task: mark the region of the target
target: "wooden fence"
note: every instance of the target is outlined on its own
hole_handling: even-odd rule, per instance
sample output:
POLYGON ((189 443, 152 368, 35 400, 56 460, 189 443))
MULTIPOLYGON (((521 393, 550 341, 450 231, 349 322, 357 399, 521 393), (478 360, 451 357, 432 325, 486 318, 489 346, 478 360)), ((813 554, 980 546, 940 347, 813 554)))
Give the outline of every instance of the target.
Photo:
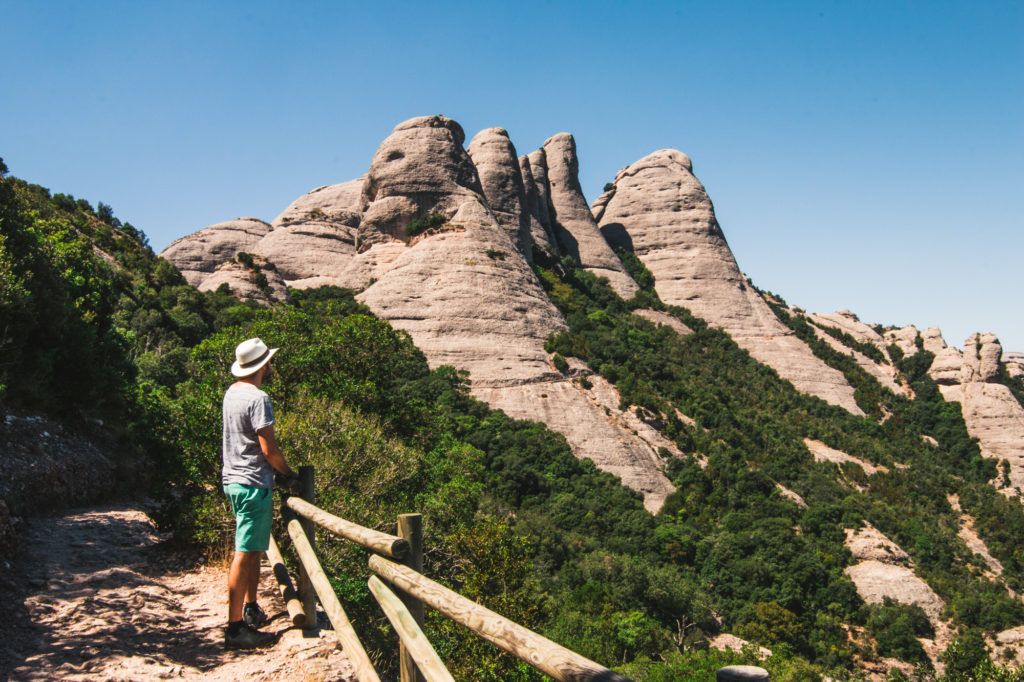
MULTIPOLYGON (((451 675, 422 631, 425 604, 559 682, 632 682, 625 677, 603 667, 433 581, 422 574, 422 517, 418 514, 401 514, 397 521, 398 537, 375 531, 330 514, 315 506, 313 466, 300 467, 300 493, 285 499, 287 529, 300 563, 299 585, 296 591, 273 537, 266 552, 293 625, 315 627, 317 597, 330 621, 340 644, 354 667, 359 682, 381 681, 331 585, 315 553, 316 526, 370 551, 368 587, 400 638, 400 678, 402 682, 454 682, 451 675), (397 596, 387 585, 398 589, 397 596)), ((767 682, 770 676, 763 668, 751 666, 729 666, 716 671, 717 682, 767 682)))
POLYGON ((313 467, 300 467, 300 495, 285 498, 287 529, 300 563, 298 590, 294 587, 277 546, 272 539, 267 555, 294 626, 315 626, 317 597, 335 630, 339 642, 355 669, 359 682, 379 682, 379 677, 320 564, 315 551, 315 530, 318 526, 371 552, 369 563, 369 589, 398 634, 400 642, 400 673, 402 682, 430 682, 453 681, 452 677, 422 631, 425 604, 500 648, 524 661, 559 682, 630 682, 627 678, 597 664, 437 583, 422 574, 422 520, 419 514, 405 514, 398 518, 398 537, 360 526, 333 515, 315 506, 313 467))

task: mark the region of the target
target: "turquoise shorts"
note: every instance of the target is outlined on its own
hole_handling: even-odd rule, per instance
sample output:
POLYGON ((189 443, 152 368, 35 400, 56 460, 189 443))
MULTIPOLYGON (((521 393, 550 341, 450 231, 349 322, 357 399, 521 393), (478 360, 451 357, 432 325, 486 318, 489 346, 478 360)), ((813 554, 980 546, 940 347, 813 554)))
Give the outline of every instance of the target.
POLYGON ((235 550, 243 552, 260 552, 268 550, 273 512, 271 489, 232 483, 224 486, 224 490, 230 502, 236 521, 235 550))

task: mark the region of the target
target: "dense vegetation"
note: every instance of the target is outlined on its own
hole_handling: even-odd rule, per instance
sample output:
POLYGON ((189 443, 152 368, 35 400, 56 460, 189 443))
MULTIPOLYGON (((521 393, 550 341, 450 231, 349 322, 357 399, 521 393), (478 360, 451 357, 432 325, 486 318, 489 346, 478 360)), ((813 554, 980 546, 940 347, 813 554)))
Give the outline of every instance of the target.
MULTIPOLYGON (((880 626, 878 616, 862 604, 842 571, 851 559, 843 546, 843 528, 855 528, 868 520, 907 550, 959 626, 994 631, 1024 622, 1024 609, 1003 588, 981 577, 977 562, 956 537, 957 520, 945 496, 958 493, 966 511, 993 523, 981 533, 1007 567, 1005 578, 1010 587, 1020 581, 1019 551, 1004 542, 1022 526, 1020 503, 1008 502, 986 482, 996 474, 994 462, 983 459, 966 432, 957 404, 945 403, 925 371, 932 360, 924 351, 899 362, 917 397, 913 402, 893 395, 842 354, 815 338, 803 319, 784 317, 824 360, 844 372, 858 390, 858 401, 868 414, 891 414, 882 424, 798 393, 769 369, 753 361, 727 337, 677 307, 668 309, 695 332, 684 337, 630 314, 631 303, 620 301, 604 284, 566 259, 537 269, 550 295, 565 315, 571 330, 552 339, 548 350, 584 360, 619 387, 623 405, 638 405, 666 416, 668 434, 695 459, 667 464, 677 487, 658 520, 664 555, 696 573, 715 598, 714 606, 730 630, 769 646, 784 645, 825 665, 846 665, 865 652, 845 637, 840 623, 880 626), (857 465, 814 464, 802 441, 806 436, 889 469, 870 477, 857 465), (798 492, 809 505, 804 510, 780 498, 776 483, 798 492), (696 421, 692 428, 673 418, 676 408, 696 421), (921 436, 934 436, 940 446, 928 446, 921 436)), ((912 649, 883 645, 883 650, 918 658, 912 649)))
MULTIPOLYGON (((1015 589, 1024 590, 1024 513, 987 483, 999 472, 968 437, 957 405, 945 402, 927 375, 930 354, 890 355, 915 392, 914 401, 895 396, 814 335, 803 318, 775 310, 822 357, 852 380, 866 414, 887 419, 861 418, 798 392, 705 322, 659 301, 649 271, 628 251, 619 255, 643 288, 629 303, 569 259, 538 258, 537 275, 571 327, 547 343, 559 366, 576 356, 617 386, 623 405, 658 423, 688 456, 665 461, 677 489, 656 517, 644 511, 639 495, 572 454, 563 438, 536 423, 513 420, 470 397, 465 375, 447 366, 431 370, 408 336, 375 318, 346 291, 334 288, 292 292, 292 304, 263 308, 237 302, 226 289, 200 294, 149 249, 141 232, 115 218, 111 210, 5 176, 0 185, 0 397, 9 408, 47 412, 68 420, 103 419, 122 434, 124 458, 144 463, 166 493, 161 518, 183 540, 221 549, 230 537, 229 514, 219 488, 220 401, 235 344, 255 334, 281 349, 268 390, 277 411, 278 434, 291 463, 317 466, 319 505, 364 525, 392 531, 397 513, 419 511, 426 515, 426 572, 475 600, 637 680, 708 679, 721 664, 754 662, 757 655, 702 650, 706 636, 723 629, 774 649, 766 665, 777 680, 849 675, 857 660, 889 655, 928 668, 918 639, 931 628, 919 609, 891 603, 865 606, 842 571, 852 559, 843 545, 844 530, 869 521, 908 550, 919 572, 939 592, 960 635, 946 654, 952 680, 981 666, 982 634, 1024 623, 1022 605, 982 576, 981 564, 956 537, 957 519, 945 497, 956 493, 1015 589), (869 477, 859 466, 815 463, 802 442, 809 437, 888 469, 869 477), (674 315, 694 331, 684 336, 631 314, 636 307, 653 307, 674 315), (780 495, 780 485, 802 495, 806 508, 780 495), (851 640, 848 624, 871 635, 851 640)), ((394 640, 366 587, 366 553, 323 536, 320 547, 346 608, 382 668, 391 668, 394 640)), ((534 680, 539 674, 434 614, 426 629, 457 679, 534 680)), ((1004 669, 988 667, 986 679, 1016 679, 1004 669)))

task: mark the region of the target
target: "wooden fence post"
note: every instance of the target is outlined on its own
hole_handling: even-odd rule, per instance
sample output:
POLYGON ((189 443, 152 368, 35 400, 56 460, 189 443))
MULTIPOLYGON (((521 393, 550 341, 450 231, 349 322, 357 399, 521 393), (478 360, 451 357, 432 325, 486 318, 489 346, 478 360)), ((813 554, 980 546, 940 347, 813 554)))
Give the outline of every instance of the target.
POLYGON ((297 593, 289 576, 278 546, 272 535, 266 554, 269 563, 279 585, 279 590, 282 598, 286 603, 287 611, 292 624, 296 626, 305 627, 305 617, 302 606, 297 597, 297 593))
MULTIPOLYGON (((316 591, 304 566, 300 564, 298 591, 305 617, 305 628, 317 628, 316 606, 317 602, 316 591)), ((300 491, 298 496, 311 504, 315 504, 315 483, 314 466, 299 466, 300 491)), ((308 519, 300 518, 300 523, 314 551, 316 547, 315 534, 317 525, 308 519)))
MULTIPOLYGON (((418 573, 422 573, 423 566, 422 514, 403 514, 398 516, 397 535, 407 540, 410 546, 410 551, 403 563, 418 573)), ((420 674, 412 656, 404 644, 400 640, 400 676, 401 682, 424 682, 424 676, 420 674)), ((422 629, 424 624, 424 608, 423 603, 414 597, 400 591, 400 597, 418 626, 422 629)))
POLYGON ((308 568, 311 583, 318 592, 325 611, 332 625, 339 644, 355 669, 356 679, 360 682, 381 682, 361 642, 330 583, 298 520, 294 519, 288 523, 288 532, 292 540, 294 548, 299 557, 301 565, 308 568))

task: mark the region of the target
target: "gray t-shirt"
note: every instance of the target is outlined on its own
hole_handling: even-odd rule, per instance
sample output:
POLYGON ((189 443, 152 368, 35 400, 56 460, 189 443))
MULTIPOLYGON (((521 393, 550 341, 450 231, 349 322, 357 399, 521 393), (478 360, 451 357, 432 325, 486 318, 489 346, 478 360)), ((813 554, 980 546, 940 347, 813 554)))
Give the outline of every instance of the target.
POLYGON ((273 409, 268 395, 257 387, 243 381, 230 385, 225 394, 223 402, 223 459, 222 480, 224 485, 235 483, 263 488, 273 488, 274 472, 262 451, 257 435, 258 430, 274 423, 273 409))

